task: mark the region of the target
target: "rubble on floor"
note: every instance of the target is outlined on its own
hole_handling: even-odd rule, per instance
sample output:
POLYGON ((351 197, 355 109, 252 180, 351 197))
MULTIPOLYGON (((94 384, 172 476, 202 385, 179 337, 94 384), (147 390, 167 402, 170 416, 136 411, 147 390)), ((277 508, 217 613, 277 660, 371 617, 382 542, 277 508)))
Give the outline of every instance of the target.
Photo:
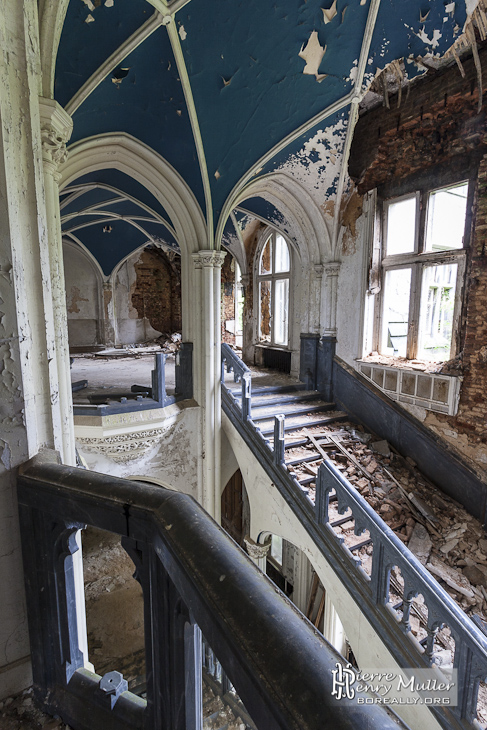
POLYGON ((230 707, 223 701, 221 697, 214 693, 210 687, 203 681, 203 714, 204 718, 203 725, 203 730, 247 730, 247 725, 234 715, 230 707))
POLYGON ((5 730, 71 730, 70 726, 65 724, 60 718, 50 716, 43 713, 35 706, 32 695, 32 689, 28 689, 22 693, 5 699, 0 702, 0 729, 5 730))
POLYGON ((403 369, 416 370, 429 373, 456 375, 463 375, 463 354, 461 353, 453 359, 444 362, 406 359, 405 357, 383 355, 376 352, 361 358, 361 361, 386 366, 403 369))
MULTIPOLYGON (((469 616, 475 614, 487 622, 487 540, 481 523, 466 512, 462 506, 442 492, 420 473, 411 459, 404 459, 385 441, 374 441, 373 437, 350 423, 342 423, 339 430, 325 427, 309 429, 315 440, 325 440, 324 448, 328 457, 395 533, 411 550, 469 616)), ((292 470, 299 480, 316 472, 323 458, 318 453, 316 460, 293 465, 292 470)), ((358 538, 353 533, 354 522, 350 520, 335 528, 339 535, 346 538, 346 544, 353 544, 363 540, 363 535, 358 538)), ((286 460, 295 460, 317 450, 310 438, 308 445, 286 450, 286 460)), ((297 431, 285 438, 294 439, 302 433, 297 431)), ((371 554, 371 546, 366 546, 364 554, 371 554)), ((310 487, 310 497, 314 500, 314 487, 310 487)), ((367 573, 369 559, 363 566, 367 573)), ((330 519, 335 518, 332 511, 330 519)), ((332 510, 337 508, 330 504, 332 510)))

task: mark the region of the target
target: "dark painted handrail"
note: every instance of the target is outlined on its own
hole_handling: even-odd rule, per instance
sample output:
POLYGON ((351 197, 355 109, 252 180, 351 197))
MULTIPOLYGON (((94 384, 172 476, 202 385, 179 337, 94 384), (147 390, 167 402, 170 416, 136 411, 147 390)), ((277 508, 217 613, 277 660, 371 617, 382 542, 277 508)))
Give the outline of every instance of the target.
MULTIPOLYGON (((241 382, 241 417, 244 422, 251 417, 251 371, 235 353, 227 343, 222 343, 221 350, 222 350, 221 363, 221 379, 223 384, 225 380, 225 369, 227 373, 233 372, 235 384, 241 382)), ((229 390, 226 391, 233 397, 229 390)))
POLYGON ((35 695, 46 711, 59 715, 76 730, 167 730, 201 730, 201 630, 215 652, 258 730, 368 729, 397 730, 397 721, 383 708, 332 696, 333 682, 332 671, 341 658, 262 573, 192 497, 145 483, 137 483, 51 462, 52 451, 25 466, 18 478, 18 489, 35 695), (126 683, 116 671, 101 677, 83 668, 78 642, 73 569, 76 530, 87 524, 122 535, 122 544, 136 565, 136 576, 143 589, 146 651, 147 703, 128 692, 126 683))
POLYGON ((272 447, 250 418, 244 419, 238 402, 222 381, 222 404, 224 411, 257 458, 354 600, 360 605, 377 634, 385 643, 399 666, 424 668, 432 665, 434 639, 440 628, 448 626, 455 641, 454 667, 458 669, 459 702, 456 708, 438 707, 432 708, 442 726, 454 730, 479 727, 475 721, 479 683, 487 678, 487 637, 461 610, 448 594, 370 506, 362 496, 327 459, 320 466, 317 479, 315 503, 310 499, 307 488, 302 486, 288 471, 284 464, 284 415, 275 416, 274 443, 272 447), (328 508, 330 493, 336 494, 340 515, 350 508, 357 536, 369 530, 373 546, 371 579, 367 576, 358 559, 337 535, 329 523, 328 508), (428 641, 424 649, 411 634, 409 620, 412 600, 418 593, 422 595, 428 610, 428 641), (391 569, 396 566, 400 569, 405 582, 403 616, 400 622, 389 603, 389 588, 391 569))

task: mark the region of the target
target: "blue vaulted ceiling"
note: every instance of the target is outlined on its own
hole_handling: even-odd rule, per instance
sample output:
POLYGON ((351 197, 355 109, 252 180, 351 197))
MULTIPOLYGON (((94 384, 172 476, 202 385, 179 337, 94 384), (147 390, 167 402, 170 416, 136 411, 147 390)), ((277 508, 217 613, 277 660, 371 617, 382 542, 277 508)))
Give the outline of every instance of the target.
MULTIPOLYGON (((220 0, 190 0, 172 14, 171 27, 160 26, 106 74, 73 114, 73 142, 107 132, 126 132, 155 150, 177 170, 194 194, 205 216, 209 203, 215 226, 228 197, 245 175, 249 179, 281 169, 326 199, 335 196, 349 113, 346 96, 353 88, 372 0, 220 0), (313 35, 320 54, 313 73, 303 73, 307 62, 299 53, 307 54, 313 44, 313 35), (342 109, 327 115, 326 109, 342 99, 342 109)), ((154 14, 154 6, 145 0, 70 0, 58 51, 54 94, 59 103, 65 106, 105 61, 154 14)), ((427 54, 442 55, 461 33, 466 19, 465 0, 381 0, 366 63, 364 86, 393 59, 404 57, 409 78, 419 72, 416 60, 427 54)), ((83 241, 99 258, 98 249, 105 251, 103 269, 109 269, 116 254, 138 247, 139 231, 122 223, 117 226, 118 248, 106 242, 107 234, 99 234, 87 245, 90 227, 82 228, 83 241)), ((110 186, 110 170, 98 173, 98 181, 110 186)), ((153 200, 149 207, 167 221, 167 216, 153 200)), ((148 192, 134 189, 134 197, 142 201, 148 192)), ((253 200, 255 210, 266 210, 266 203, 253 200)), ((84 204, 82 195, 72 206, 84 204)))

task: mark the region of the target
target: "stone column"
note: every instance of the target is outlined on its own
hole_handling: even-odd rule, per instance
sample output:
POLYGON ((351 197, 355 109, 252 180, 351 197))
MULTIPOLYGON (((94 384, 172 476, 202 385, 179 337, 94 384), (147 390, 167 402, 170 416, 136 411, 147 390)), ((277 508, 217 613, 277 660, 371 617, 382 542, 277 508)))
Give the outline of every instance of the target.
POLYGON ((265 573, 266 569, 266 559, 271 547, 271 537, 269 534, 268 536, 263 544, 255 543, 250 536, 244 537, 244 542, 248 555, 259 568, 265 573))
POLYGON ((65 286, 62 247, 62 239, 59 202, 59 179, 58 167, 66 160, 67 154, 66 144, 72 132, 72 119, 55 100, 40 98, 39 102, 46 211, 48 258, 51 285, 52 307, 54 322, 54 366, 51 371, 57 383, 57 402, 52 401, 52 405, 56 410, 55 417, 60 423, 60 433, 56 445, 65 464, 75 465, 74 429, 72 411, 72 399, 69 354, 65 286))
POLYGON ((221 390, 220 386, 221 356, 220 305, 220 272, 225 252, 210 250, 203 250, 192 255, 196 275, 195 300, 200 306, 200 322, 193 352, 196 390, 195 396, 203 408, 202 424, 203 444, 203 463, 198 493, 201 504, 217 522, 220 522, 221 512, 220 477, 221 431, 221 390))
POLYGON ((310 328, 310 332, 316 333, 320 333, 320 317, 323 268, 324 268, 322 264, 314 264, 312 268, 311 289, 311 299, 310 303, 311 307, 310 328))
MULTIPOLYGON (((55 379, 51 386, 52 392, 57 394, 57 399, 51 399, 53 414, 53 420, 59 427, 59 432, 55 431, 55 447, 60 452, 63 464, 76 466, 74 429, 65 285, 59 200, 59 181, 61 177, 57 169, 68 158, 66 145, 72 133, 72 119, 56 101, 40 97, 39 102, 47 234, 47 257, 49 268, 51 287, 50 295, 52 300, 51 308, 54 325, 53 350, 53 360, 50 375, 55 379)), ((88 661, 88 652, 81 539, 81 532, 77 531, 76 539, 79 549, 73 555, 73 563, 78 629, 79 647, 84 657, 86 667, 93 668, 88 661)))
POLYGON ((323 285, 325 302, 324 303, 324 335, 328 337, 336 337, 337 329, 337 301, 338 279, 340 268, 340 262, 330 262, 323 266, 325 276, 323 285))

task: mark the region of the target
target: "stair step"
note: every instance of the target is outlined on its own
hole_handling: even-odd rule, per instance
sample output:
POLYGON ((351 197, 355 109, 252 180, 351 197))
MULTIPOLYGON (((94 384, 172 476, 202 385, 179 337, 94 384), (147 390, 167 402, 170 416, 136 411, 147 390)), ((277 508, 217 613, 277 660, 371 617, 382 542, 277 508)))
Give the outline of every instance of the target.
MULTIPOLYGON (((303 428, 307 428, 331 424, 331 423, 348 420, 349 416, 345 413, 336 411, 327 417, 319 419, 306 419, 302 416, 297 418, 290 418, 285 421, 284 432, 293 431, 298 431, 303 428)), ((274 434, 274 421, 269 419, 258 426, 261 431, 263 436, 269 436, 274 434), (270 424, 267 427, 266 423, 270 424)))
MULTIPOLYGON (((257 395, 252 391, 252 408, 260 408, 275 405, 299 403, 305 401, 323 400, 322 394, 317 391, 303 391, 296 394, 280 395, 270 394, 272 395, 263 394, 257 395)), ((241 392, 238 397, 241 398, 241 392)))
POLYGON ((310 413, 321 412, 319 411, 325 412, 334 409, 336 404, 323 401, 321 403, 314 405, 301 404, 301 407, 297 408, 293 407, 293 404, 286 404, 282 407, 278 408, 269 408, 267 406, 255 407, 252 403, 252 421, 259 421, 268 420, 276 415, 282 414, 288 416, 295 416, 304 415, 310 413), (256 410, 265 410, 271 412, 261 413, 254 415, 256 410))
MULTIPOLYGON (((292 393, 307 390, 305 383, 289 386, 274 386, 260 387, 252 388, 252 395, 268 394, 281 393, 292 393)), ((235 396, 241 395, 241 385, 239 384, 229 389, 231 393, 235 396)))

